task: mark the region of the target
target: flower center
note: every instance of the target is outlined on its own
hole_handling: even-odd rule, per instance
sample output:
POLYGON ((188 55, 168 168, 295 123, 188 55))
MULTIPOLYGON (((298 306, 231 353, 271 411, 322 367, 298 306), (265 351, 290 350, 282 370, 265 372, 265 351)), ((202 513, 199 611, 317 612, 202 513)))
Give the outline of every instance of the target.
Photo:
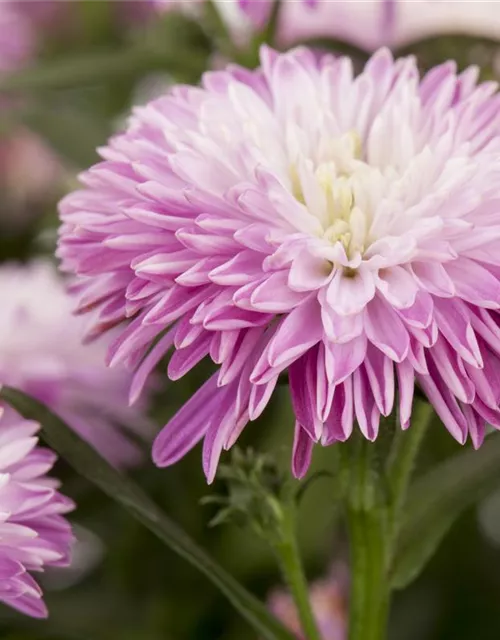
POLYGON ((368 221, 367 212, 357 205, 355 197, 356 187, 363 179, 363 174, 370 168, 361 158, 361 141, 356 132, 349 132, 340 138, 321 144, 316 163, 309 159, 301 159, 291 166, 290 173, 293 194, 314 215, 321 221, 323 230, 322 237, 333 245, 340 242, 348 257, 352 258, 364 252, 367 245, 368 221))

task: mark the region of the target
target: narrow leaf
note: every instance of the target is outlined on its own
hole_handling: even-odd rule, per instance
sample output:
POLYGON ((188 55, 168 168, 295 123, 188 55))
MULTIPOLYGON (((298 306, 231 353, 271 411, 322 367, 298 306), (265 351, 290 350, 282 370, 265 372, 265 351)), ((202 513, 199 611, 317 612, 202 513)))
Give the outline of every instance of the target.
POLYGON ((267 610, 264 605, 243 587, 200 547, 175 523, 136 485, 107 463, 91 446, 86 443, 44 405, 23 393, 3 385, 0 392, 0 399, 6 402, 26 418, 35 420, 42 425, 42 438, 79 473, 97 486, 112 499, 124 506, 127 510, 170 548, 209 578, 264 639, 271 640, 292 640, 292 636, 267 610))
POLYGON ((500 434, 494 434, 487 438, 479 451, 469 450, 449 458, 416 481, 409 494, 392 570, 392 584, 394 588, 403 588, 418 576, 452 525, 463 511, 477 503, 500 486, 500 434))
POLYGON ((196 80, 206 66, 206 52, 199 49, 192 49, 179 51, 178 47, 170 46, 161 48, 154 43, 135 44, 125 49, 103 50, 74 54, 59 58, 41 61, 37 64, 9 74, 0 74, 0 93, 55 90, 66 89, 115 81, 124 78, 134 79, 154 71, 164 71, 181 80, 196 80))

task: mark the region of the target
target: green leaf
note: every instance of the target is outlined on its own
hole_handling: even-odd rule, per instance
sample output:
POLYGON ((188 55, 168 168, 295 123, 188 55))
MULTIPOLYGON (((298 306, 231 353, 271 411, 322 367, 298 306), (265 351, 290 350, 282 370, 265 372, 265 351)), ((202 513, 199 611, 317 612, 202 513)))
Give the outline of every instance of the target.
POLYGON ((63 107, 57 104, 45 104, 39 103, 19 114, 19 121, 31 130, 36 132, 47 141, 57 154, 77 167, 86 167, 98 161, 96 148, 103 143, 111 133, 109 123, 96 115, 83 110, 70 107, 63 107))
POLYGON ((247 621, 252 625, 259 635, 268 640, 293 640, 293 636, 272 616, 262 604, 219 565, 201 548, 148 497, 139 487, 108 464, 91 446, 86 443, 44 405, 23 393, 9 387, 3 386, 0 392, 0 397, 26 418, 35 420, 42 424, 42 438, 79 473, 93 483, 114 500, 124 507, 172 550, 199 570, 220 590, 247 621))
POLYGON ((178 52, 168 51, 158 51, 152 48, 134 46, 128 49, 93 52, 88 52, 41 62, 35 65, 11 74, 1 74, 0 79, 0 92, 10 93, 32 91, 65 89, 113 81, 119 78, 135 78, 149 72, 163 70, 175 74, 198 76, 205 64, 205 56, 190 53, 185 56, 178 52))
POLYGON ((410 490, 391 572, 392 584, 393 588, 403 588, 417 577, 433 554, 445 535, 461 513, 475 504, 500 486, 500 434, 495 434, 488 437, 479 451, 468 450, 448 459, 417 480, 410 490))
POLYGON ((21 70, 11 74, 3 74, 0 78, 0 91, 5 92, 35 91, 72 88, 87 84, 92 84, 104 82, 111 78, 136 76, 146 71, 151 64, 149 57, 135 50, 123 51, 105 51, 85 53, 40 62, 36 65, 21 70))

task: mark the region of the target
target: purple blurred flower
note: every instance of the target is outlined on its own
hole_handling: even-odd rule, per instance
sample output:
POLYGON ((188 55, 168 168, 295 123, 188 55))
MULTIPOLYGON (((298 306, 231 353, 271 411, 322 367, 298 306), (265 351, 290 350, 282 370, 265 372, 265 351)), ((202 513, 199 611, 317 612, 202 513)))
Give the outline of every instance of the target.
POLYGON ((71 314, 71 299, 67 294, 54 266, 48 262, 37 261, 28 266, 6 265, 0 267, 0 288, 3 302, 0 320, 0 383, 19 388, 46 403, 76 431, 111 461, 118 465, 136 464, 141 457, 140 449, 132 439, 149 435, 150 425, 139 409, 130 409, 127 405, 127 394, 131 376, 125 369, 108 370, 103 361, 108 343, 95 342, 87 345, 82 344, 84 321, 71 314))
MULTIPOLYGON (((339 567, 335 566, 326 578, 316 581, 311 584, 309 596, 316 623, 322 640, 346 640, 348 616, 347 609, 347 584, 345 567, 339 567)), ((269 608, 273 613, 294 635, 299 640, 307 640, 302 631, 301 624, 295 604, 291 595, 283 590, 274 590, 269 599, 269 608)))
POLYGON ((29 572, 41 571, 50 566, 66 566, 69 562, 69 553, 73 538, 70 525, 63 516, 74 508, 73 502, 58 492, 59 482, 47 476, 57 457, 49 450, 38 446, 38 439, 35 435, 39 429, 39 424, 21 418, 10 409, 6 409, 0 419, 0 600, 25 614, 38 618, 47 617, 47 610, 42 598, 42 590, 29 572))
POLYGON ((452 62, 436 67, 421 79, 414 58, 393 60, 388 50, 379 50, 356 78, 349 58, 320 57, 303 48, 282 55, 263 47, 261 68, 254 72, 234 66, 204 75, 203 88, 176 87, 166 96, 135 110, 127 131, 100 151, 104 160, 82 176, 83 188, 62 200, 59 254, 65 270, 79 275, 80 310, 95 309, 94 332, 130 320, 109 351, 109 363, 136 367, 130 395, 133 402, 156 363, 175 345, 167 373, 173 381, 181 377, 208 355, 221 367, 162 430, 152 452, 158 466, 173 464, 204 437, 203 465, 211 482, 222 450, 231 447, 248 421, 257 419, 267 405, 280 375, 287 371, 296 419, 293 471, 299 478, 307 471, 314 442, 326 445, 349 438, 356 420, 364 437, 373 441, 378 435, 380 419, 393 411, 396 386, 401 428, 409 427, 415 382, 419 384, 454 437, 463 444, 469 435, 476 448, 482 443, 486 421, 500 428, 500 315, 499 199, 500 102, 495 83, 477 84, 478 69, 470 68, 458 75, 452 62))
POLYGON ((33 50, 33 39, 34 35, 30 24, 23 16, 7 3, 0 2, 0 73, 6 72, 23 64, 30 56, 33 50))

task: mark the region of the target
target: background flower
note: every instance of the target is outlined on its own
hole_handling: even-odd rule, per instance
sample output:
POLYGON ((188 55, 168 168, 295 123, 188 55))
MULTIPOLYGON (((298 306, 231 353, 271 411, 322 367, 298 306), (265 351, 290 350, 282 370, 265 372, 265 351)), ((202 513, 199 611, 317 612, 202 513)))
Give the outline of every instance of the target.
POLYGON ((0 288, 3 292, 4 300, 0 321, 0 382, 21 389, 46 403, 104 455, 116 464, 135 464, 141 456, 141 451, 135 440, 147 437, 151 426, 141 411, 145 405, 132 410, 127 407, 127 393, 131 375, 119 368, 110 371, 104 364, 107 343, 95 342, 86 345, 82 344, 84 321, 71 314, 71 302, 53 264, 40 260, 25 266, 9 264, 0 267, 0 288))
MULTIPOLYGON (((347 636, 348 609, 347 604, 348 581, 345 575, 347 571, 345 567, 335 565, 331 570, 328 576, 311 584, 309 596, 316 621, 322 640, 346 640, 347 636)), ((289 593, 283 590, 275 590, 271 595, 268 602, 271 610, 299 640, 307 640, 302 631, 297 611, 293 599, 289 593)))
POLYGON ((31 54, 33 50, 33 46, 34 34, 28 21, 8 3, 1 2, 0 7, 0 72, 5 72, 10 70, 23 63, 31 54))
POLYGON ((495 2, 483 0, 341 0, 332 2, 328 0, 317 0, 314 10, 310 10, 299 2, 284 2, 279 27, 278 39, 283 46, 290 46, 298 42, 316 38, 332 38, 342 42, 349 42, 366 51, 373 51, 384 45, 398 48, 421 39, 444 34, 463 34, 497 39, 500 35, 500 15, 495 6, 495 2))
POLYGON ((56 491, 60 483, 47 476, 57 458, 50 450, 37 446, 39 440, 35 435, 40 428, 37 423, 22 419, 10 409, 5 409, 0 420, 0 600, 27 615, 39 618, 47 616, 47 610, 42 598, 42 590, 29 572, 43 571, 46 566, 67 566, 73 538, 70 525, 63 516, 74 508, 73 502, 56 491))

